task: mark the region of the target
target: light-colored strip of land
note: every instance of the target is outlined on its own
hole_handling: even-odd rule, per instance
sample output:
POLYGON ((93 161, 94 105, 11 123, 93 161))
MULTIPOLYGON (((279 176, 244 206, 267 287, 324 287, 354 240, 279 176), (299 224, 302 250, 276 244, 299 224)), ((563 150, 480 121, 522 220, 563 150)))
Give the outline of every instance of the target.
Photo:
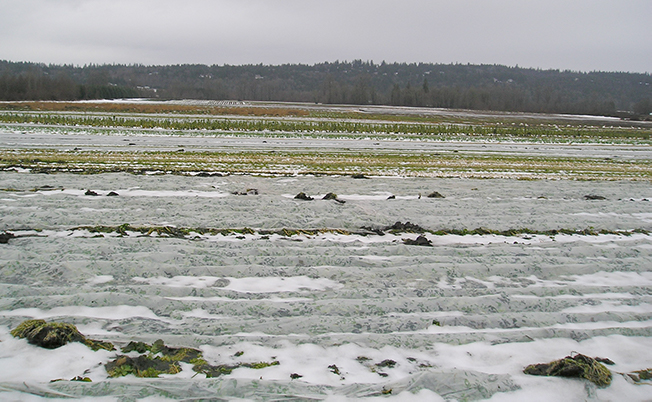
POLYGON ((192 104, 167 102, 125 103, 85 103, 27 102, 0 104, 0 169, 26 169, 36 172, 67 172, 90 173, 115 172, 189 174, 200 172, 228 174, 301 174, 439 177, 602 180, 650 180, 652 176, 652 126, 613 119, 547 115, 526 116, 530 123, 524 123, 524 116, 495 113, 455 112, 382 108, 302 107, 284 104, 262 105, 238 104, 227 107, 203 103, 192 104), (254 116, 256 120, 240 119, 236 116, 254 116), (541 121, 532 125, 535 116, 541 121))

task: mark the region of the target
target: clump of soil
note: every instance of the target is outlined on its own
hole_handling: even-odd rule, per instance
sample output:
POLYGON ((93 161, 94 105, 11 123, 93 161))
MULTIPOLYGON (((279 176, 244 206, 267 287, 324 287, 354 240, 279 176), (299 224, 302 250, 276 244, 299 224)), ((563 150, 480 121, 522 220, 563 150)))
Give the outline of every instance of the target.
POLYGON ((196 175, 198 177, 222 177, 223 175, 223 174, 216 172, 201 172, 196 175))
POLYGON ((329 370, 334 374, 339 375, 341 375, 341 372, 339 368, 334 364, 328 366, 329 370))
POLYGON ((611 384, 612 374, 609 369, 595 359, 581 354, 573 356, 566 356, 565 358, 546 363, 535 364, 527 366, 524 370, 525 374, 545 376, 554 376, 582 378, 588 380, 601 387, 605 387, 611 384))
POLYGON ((422 233, 426 231, 426 230, 418 225, 409 222, 403 223, 399 221, 390 226, 383 228, 384 231, 403 232, 418 233, 422 233))
POLYGON ((301 192, 295 196, 294 199, 304 200, 306 201, 310 201, 314 200, 314 198, 307 195, 303 192, 301 192))
POLYGON ((331 192, 328 193, 321 199, 326 200, 333 200, 339 203, 343 204, 346 202, 343 200, 338 199, 336 194, 331 192))
POLYGON ((381 362, 376 364, 377 367, 381 368, 385 367, 389 368, 393 368, 397 365, 396 361, 390 359, 386 359, 381 362))
POLYGON ((585 200, 606 200, 606 197, 598 195, 589 194, 584 196, 585 200))
POLYGON ((0 234, 0 244, 7 244, 9 240, 15 237, 15 236, 13 233, 9 232, 3 232, 1 233, 0 234))
POLYGON ((236 191, 231 194, 238 195, 259 195, 259 193, 258 189, 253 188, 249 188, 244 191, 240 192, 236 191))
POLYGON ((397 364, 397 362, 391 359, 386 359, 380 362, 375 364, 371 363, 371 359, 367 357, 363 356, 358 356, 356 359, 358 362, 366 367, 372 372, 376 373, 382 377, 388 377, 389 374, 379 370, 386 369, 393 369, 397 364))
POLYGON ((422 246, 432 247, 432 241, 428 239, 423 235, 419 235, 416 240, 408 239, 403 239, 403 243, 407 245, 411 245, 422 246))

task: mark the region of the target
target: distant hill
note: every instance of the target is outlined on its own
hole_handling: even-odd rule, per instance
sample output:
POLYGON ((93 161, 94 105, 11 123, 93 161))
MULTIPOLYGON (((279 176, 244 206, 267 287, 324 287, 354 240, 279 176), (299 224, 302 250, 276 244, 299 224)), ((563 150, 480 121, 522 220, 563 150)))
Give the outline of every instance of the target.
POLYGON ((652 78, 649 74, 614 72, 583 72, 530 69, 497 65, 430 64, 422 63, 375 63, 357 60, 350 62, 328 62, 312 65, 291 64, 271 66, 267 65, 220 66, 194 65, 147 66, 141 65, 87 65, 82 67, 19 62, 0 61, 0 100, 61 100, 142 97, 165 99, 228 99, 270 101, 294 101, 339 104, 378 104, 487 110, 605 115, 633 118, 648 118, 652 108, 652 78))

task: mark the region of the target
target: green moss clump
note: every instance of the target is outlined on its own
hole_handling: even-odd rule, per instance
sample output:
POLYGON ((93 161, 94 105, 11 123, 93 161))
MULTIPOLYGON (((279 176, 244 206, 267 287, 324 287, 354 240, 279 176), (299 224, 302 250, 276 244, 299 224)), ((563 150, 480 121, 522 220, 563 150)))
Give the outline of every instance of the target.
MULTIPOLYGON (((148 368, 142 371, 137 372, 136 374, 138 377, 147 378, 158 378, 161 373, 162 375, 162 371, 157 370, 153 367, 148 367, 148 368)), ((180 367, 179 369, 169 374, 174 374, 180 372, 180 367)))
POLYGON ((180 361, 184 362, 189 363, 194 360, 202 357, 202 353, 196 349, 188 348, 169 348, 165 347, 168 349, 163 352, 162 360, 173 361, 180 361))
POLYGON ((109 376, 113 378, 133 374, 138 377, 151 378, 156 378, 161 374, 176 374, 182 370, 177 362, 165 361, 159 357, 153 357, 145 355, 141 355, 136 358, 132 358, 124 355, 120 355, 115 359, 107 363, 105 367, 109 376))
POLYGON ((535 364, 527 366, 524 370, 525 374, 547 376, 574 377, 587 379, 600 387, 605 387, 611 384, 612 377, 612 373, 606 366, 592 358, 581 354, 578 354, 574 356, 570 356, 548 363, 535 364))
MULTIPOLYGON (((161 354, 161 360, 171 362, 178 362, 180 361, 188 363, 194 360, 202 358, 202 352, 196 349, 188 348, 172 348, 165 345, 162 339, 157 340, 147 349, 148 344, 136 345, 133 346, 139 346, 143 349, 150 351, 152 355, 161 354)), ((138 352, 142 354, 146 352, 138 352)))
POLYGON ((27 320, 20 324, 18 327, 11 331, 12 336, 19 338, 26 338, 29 343, 49 349, 54 349, 62 346, 70 342, 84 342, 85 338, 77 329, 74 325, 65 323, 48 323, 43 320, 27 320))
POLYGON ((58 322, 48 323, 43 320, 27 320, 11 331, 12 336, 19 338, 25 338, 31 344, 50 349, 55 349, 71 342, 78 342, 82 343, 95 351, 102 349, 111 351, 115 349, 114 345, 109 342, 100 341, 89 339, 82 335, 74 325, 66 323, 56 323, 58 322))
POLYGON ((256 233, 255 232, 253 229, 246 227, 242 229, 241 233, 244 234, 248 234, 252 235, 256 233))
POLYGON ((299 192, 294 198, 295 199, 307 201, 311 201, 315 199, 314 198, 310 196, 309 196, 303 192, 299 192))
POLYGON ((494 231, 491 230, 486 228, 480 227, 478 227, 472 231, 474 235, 475 234, 480 235, 485 235, 494 234, 494 231))
POLYGON ((135 351, 141 354, 149 352, 151 349, 151 345, 141 342, 136 342, 130 341, 129 344, 122 348, 122 352, 124 353, 128 353, 134 351, 135 351))
POLYGON ((191 363, 194 363, 193 371, 200 373, 205 374, 207 378, 214 378, 223 375, 231 374, 232 371, 240 367, 243 367, 255 369, 260 369, 280 365, 279 361, 265 362, 245 363, 230 365, 218 365, 214 366, 207 363, 202 357, 198 359, 194 359, 191 363))
POLYGON ((637 384, 649 384, 650 383, 648 382, 652 380, 652 368, 648 368, 644 370, 640 370, 624 374, 627 376, 637 384), (647 382, 643 383, 643 381, 647 382))
POLYGON ((207 378, 214 378, 218 377, 222 375, 226 375, 230 374, 235 369, 239 367, 239 365, 222 365, 214 366, 209 364, 204 360, 203 361, 193 366, 193 371, 198 373, 205 374, 207 378))
POLYGON ((284 228, 278 233, 281 235, 286 237, 290 237, 294 235, 298 235, 300 233, 296 230, 292 230, 285 228, 284 228))
POLYGON ((81 343, 83 343, 94 351, 97 351, 101 349, 104 350, 111 351, 116 350, 114 345, 110 342, 95 340, 85 338, 83 342, 81 343))
POLYGON ((194 365, 197 366, 206 365, 209 363, 202 357, 197 357, 199 358, 191 359, 189 363, 194 365))
POLYGON ((131 342, 122 349, 123 353, 136 352, 141 354, 134 358, 122 355, 108 363, 105 367, 110 377, 119 377, 132 374, 138 377, 148 377, 155 378, 162 374, 175 374, 181 371, 180 362, 194 364, 193 370, 214 377, 224 374, 228 374, 240 365, 232 366, 210 366, 203 358, 202 352, 196 349, 188 348, 172 348, 165 345, 162 339, 158 339, 151 345, 141 342, 131 342))
POLYGON ((271 362, 263 362, 247 363, 243 363, 241 367, 245 367, 255 369, 261 369, 273 366, 281 365, 279 361, 273 361, 271 362))
POLYGON ((152 354, 156 354, 164 350, 164 348, 166 348, 162 339, 157 339, 152 345, 150 349, 150 350, 152 354))
POLYGON ((652 380, 652 369, 649 368, 645 370, 641 370, 634 372, 637 374, 638 374, 641 380, 652 380))
POLYGON ((113 377, 112 378, 124 376, 135 373, 134 372, 133 366, 126 364, 122 365, 118 365, 109 369, 107 365, 107 372, 109 375, 109 377, 113 377))
POLYGON ((383 368, 381 367, 393 368, 396 366, 397 362, 393 360, 389 359, 387 359, 375 365, 380 368, 383 368))
POLYGON ((127 223, 121 225, 116 228, 116 232, 117 232, 121 235, 125 236, 127 235, 126 231, 131 229, 131 226, 127 223))

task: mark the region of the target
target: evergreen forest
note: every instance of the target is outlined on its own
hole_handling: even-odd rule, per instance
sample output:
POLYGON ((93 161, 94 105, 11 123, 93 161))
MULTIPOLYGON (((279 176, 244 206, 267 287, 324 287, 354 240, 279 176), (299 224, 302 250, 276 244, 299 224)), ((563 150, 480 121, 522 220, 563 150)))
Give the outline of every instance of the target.
POLYGON ((559 71, 491 65, 411 63, 375 63, 371 61, 354 60, 350 62, 328 62, 312 65, 295 64, 277 65, 171 65, 157 66, 135 65, 52 65, 24 62, 0 61, 0 100, 9 101, 32 100, 63 100, 134 98, 265 101, 304 102, 331 104, 386 105, 503 111, 581 114, 613 116, 631 119, 649 119, 652 111, 652 78, 649 73, 559 71))

